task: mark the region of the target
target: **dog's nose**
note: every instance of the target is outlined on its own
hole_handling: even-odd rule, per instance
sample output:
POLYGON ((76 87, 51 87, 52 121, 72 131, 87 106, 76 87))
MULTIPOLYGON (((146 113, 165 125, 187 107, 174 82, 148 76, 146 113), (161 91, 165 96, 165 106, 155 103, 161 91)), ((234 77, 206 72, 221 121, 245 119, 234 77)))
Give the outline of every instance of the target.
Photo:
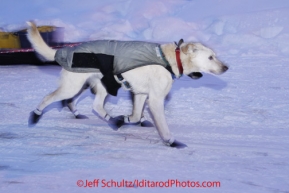
POLYGON ((228 66, 224 65, 222 68, 223 72, 225 72, 230 68, 228 66))

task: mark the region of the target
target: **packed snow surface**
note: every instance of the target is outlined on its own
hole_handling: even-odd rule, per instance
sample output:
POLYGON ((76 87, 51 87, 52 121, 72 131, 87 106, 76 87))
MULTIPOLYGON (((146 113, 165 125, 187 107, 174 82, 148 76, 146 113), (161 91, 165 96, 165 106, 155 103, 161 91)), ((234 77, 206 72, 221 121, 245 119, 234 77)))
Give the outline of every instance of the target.
MULTIPOLYGON (((202 42, 214 50, 221 60, 230 66, 229 70, 221 76, 206 74, 200 80, 193 80, 185 76, 175 81, 172 89, 166 100, 165 113, 169 127, 176 139, 188 145, 185 149, 170 148, 163 144, 155 128, 145 128, 138 126, 124 126, 118 131, 114 131, 92 111, 93 94, 87 91, 77 100, 78 110, 90 118, 85 120, 75 120, 67 108, 61 109, 58 103, 50 105, 38 124, 30 129, 27 125, 28 117, 45 95, 55 90, 61 68, 53 65, 34 66, 28 65, 0 66, 0 193, 69 192, 212 192, 229 193, 236 192, 265 193, 289 193, 289 118, 289 56, 289 1, 250 0, 182 0, 178 1, 152 0, 62 1, 32 0, 28 3, 20 0, 10 1, 1 1, 1 8, 0 26, 4 32, 24 28, 26 20, 35 20, 38 25, 51 24, 65 28, 65 41, 85 41, 97 39, 139 40, 163 42, 170 42, 180 40, 202 42), (171 179, 181 181, 220 182, 221 187, 203 188, 156 187, 150 188, 135 187, 109 188, 95 187, 79 187, 85 180, 92 182, 98 179, 108 181, 140 181, 165 182, 171 179)), ((112 116, 131 113, 132 105, 129 92, 120 90, 118 97, 109 97, 105 107, 112 116)), ((148 108, 145 107, 145 116, 152 121, 148 108)))

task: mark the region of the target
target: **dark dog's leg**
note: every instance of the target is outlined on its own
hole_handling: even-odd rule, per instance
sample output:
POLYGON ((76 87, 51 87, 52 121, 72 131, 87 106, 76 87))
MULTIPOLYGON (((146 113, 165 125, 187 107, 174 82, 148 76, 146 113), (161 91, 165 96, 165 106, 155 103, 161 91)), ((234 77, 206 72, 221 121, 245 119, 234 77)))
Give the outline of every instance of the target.
POLYGON ((143 114, 144 107, 145 101, 147 97, 147 95, 145 94, 137 94, 133 96, 133 110, 132 115, 124 117, 124 121, 126 124, 130 124, 134 125, 139 124, 144 127, 152 127, 154 126, 152 123, 145 119, 144 115, 143 114))
POLYGON ((76 107, 75 101, 75 97, 76 98, 82 94, 85 90, 89 88, 89 84, 87 83, 86 83, 79 92, 76 96, 70 99, 64 100, 61 101, 62 105, 62 107, 68 107, 69 109, 74 115, 76 119, 88 119, 88 117, 79 113, 76 107))
POLYGON ((91 89, 92 93, 96 94, 93 104, 93 109, 97 112, 100 117, 107 121, 109 126, 115 130, 118 130, 124 123, 124 116, 112 117, 108 114, 104 108, 104 102, 106 98, 108 93, 103 85, 100 80, 94 80, 96 81, 91 84, 91 89))
POLYGON ((74 100, 74 98, 66 100, 64 100, 62 102, 63 107, 67 106, 69 109, 74 115, 76 119, 88 119, 88 117, 79 113, 76 107, 74 100))

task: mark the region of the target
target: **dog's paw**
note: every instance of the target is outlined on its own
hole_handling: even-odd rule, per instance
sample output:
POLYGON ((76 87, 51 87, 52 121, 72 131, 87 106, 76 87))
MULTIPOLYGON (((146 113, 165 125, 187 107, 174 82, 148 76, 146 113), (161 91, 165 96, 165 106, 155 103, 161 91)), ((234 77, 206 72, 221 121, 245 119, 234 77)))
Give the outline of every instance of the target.
POLYGON ((35 126, 38 122, 40 119, 42 115, 40 114, 41 115, 36 114, 33 110, 30 114, 28 121, 28 126, 31 127, 35 126))
POLYGON ((142 121, 140 124, 142 127, 154 127, 154 124, 147 120, 142 121))
POLYGON ((124 126, 124 117, 122 114, 121 116, 113 117, 115 118, 111 117, 108 121, 108 125, 114 130, 118 130, 123 124, 124 126))
POLYGON ((79 114, 74 116, 76 117, 74 118, 79 119, 90 119, 86 116, 81 114, 79 114))
POLYGON ((170 143, 170 147, 173 147, 179 149, 183 148, 188 147, 187 145, 176 140, 174 140, 174 141, 171 145, 170 143))

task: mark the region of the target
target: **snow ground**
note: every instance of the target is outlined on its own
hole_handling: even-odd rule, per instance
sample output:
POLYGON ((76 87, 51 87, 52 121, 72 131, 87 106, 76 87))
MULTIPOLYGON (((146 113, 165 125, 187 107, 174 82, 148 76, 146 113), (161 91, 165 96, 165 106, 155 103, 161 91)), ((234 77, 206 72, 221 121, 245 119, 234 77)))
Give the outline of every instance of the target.
MULTIPOLYGON (((166 101, 165 112, 170 129, 178 140, 187 144, 188 148, 179 150, 164 146, 154 128, 143 128, 136 126, 125 126, 116 132, 111 129, 91 111, 93 95, 88 91, 81 96, 78 103, 79 111, 88 116, 90 120, 75 120, 67 109, 60 110, 58 104, 51 105, 35 128, 27 128, 28 113, 33 110, 44 96, 56 88, 60 67, 47 65, 39 67, 27 65, 11 66, 0 66, 0 193, 65 192, 221 192, 280 193, 289 192, 289 155, 288 150, 289 144, 288 117, 289 111, 288 50, 289 32, 289 1, 283 0, 229 0, 178 0, 150 0, 136 1, 132 0, 82 1, 72 0, 68 5, 67 1, 31 0, 30 4, 19 0, 12 1, 2 0, 0 6, 8 8, 1 10, 0 27, 8 31, 25 27, 25 21, 33 19, 39 24, 52 24, 65 28, 65 41, 84 41, 94 39, 143 40, 150 41, 171 42, 183 38, 187 41, 198 41, 210 46, 231 69, 221 76, 206 75, 198 81, 183 77, 175 82, 173 88, 166 101), (95 179, 116 180, 141 180, 166 181, 170 179, 197 181, 220 181, 221 188, 202 188, 196 189, 182 188, 81 188, 76 185, 78 180, 91 181, 95 179)), ((113 115, 128 114, 132 111, 129 92, 121 91, 118 97, 110 97, 105 107, 113 115)), ((149 110, 145 109, 146 117, 150 119, 149 110)))
MULTIPOLYGON (((222 59, 230 64, 230 70, 221 76, 205 75, 201 80, 194 80, 184 77, 176 81, 166 103, 166 114, 170 129, 177 139, 187 144, 188 148, 179 150, 167 147, 161 142, 155 128, 144 128, 137 126, 124 126, 117 132, 112 130, 90 110, 94 96, 88 91, 80 97, 78 104, 79 111, 88 116, 90 120, 75 120, 67 109, 60 111, 57 104, 52 105, 36 127, 28 128, 27 123, 29 112, 35 108, 45 94, 54 90, 57 85, 57 78, 61 68, 57 66, 0 66, 1 79, 0 98, 1 109, 0 114, 1 119, 0 168, 0 192, 99 192, 173 192, 176 188, 79 188, 76 184, 77 180, 110 179, 119 181, 123 179, 127 180, 142 179, 158 181, 165 181, 169 179, 200 181, 221 181, 221 188, 203 188, 197 191, 208 192, 288 192, 289 170, 288 103, 289 88, 288 83, 288 59, 272 58, 239 58, 229 57, 222 59)), ((114 115, 131 113, 131 105, 129 92, 121 91, 118 97, 111 97, 105 107, 114 115)), ((191 188, 178 188, 177 192, 191 192, 191 188)), ((150 118, 146 108, 146 116, 150 118)))

